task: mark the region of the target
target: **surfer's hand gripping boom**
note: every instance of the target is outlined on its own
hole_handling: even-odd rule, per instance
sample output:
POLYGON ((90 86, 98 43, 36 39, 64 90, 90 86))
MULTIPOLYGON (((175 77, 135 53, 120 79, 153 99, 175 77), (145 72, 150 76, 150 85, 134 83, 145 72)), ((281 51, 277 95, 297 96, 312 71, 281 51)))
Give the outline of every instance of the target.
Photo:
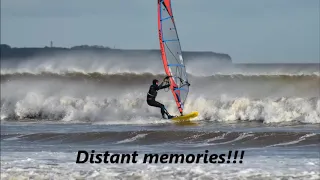
MULTIPOLYGON (((163 82, 168 83, 170 83, 169 78, 174 76, 166 76, 163 81, 163 82)), ((180 78, 179 78, 182 84, 184 81, 185 85, 190 86, 190 83, 187 81, 185 81, 180 78)))
POLYGON ((170 82, 169 79, 170 76, 166 76, 163 81, 163 82, 168 83, 170 82))
MULTIPOLYGON (((163 79, 163 83, 166 85, 170 85, 169 77, 171 76, 167 76, 163 79)), ((167 92, 169 91, 169 87, 164 90, 167 92)))

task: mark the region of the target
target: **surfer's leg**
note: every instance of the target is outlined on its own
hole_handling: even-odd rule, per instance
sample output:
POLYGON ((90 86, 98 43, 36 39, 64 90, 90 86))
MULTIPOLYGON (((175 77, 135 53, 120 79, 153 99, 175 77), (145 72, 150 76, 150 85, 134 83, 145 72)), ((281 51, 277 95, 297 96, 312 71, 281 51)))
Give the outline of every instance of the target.
POLYGON ((157 107, 160 107, 161 111, 162 117, 165 118, 164 114, 168 115, 166 116, 169 117, 169 114, 166 109, 164 105, 156 101, 155 102, 157 105, 157 107))
POLYGON ((168 111, 167 110, 164 105, 158 102, 156 102, 160 104, 158 105, 161 105, 161 112, 163 117, 164 113, 167 115, 168 119, 170 119, 174 117, 176 117, 171 115, 170 115, 168 111))
POLYGON ((161 110, 162 117, 165 118, 164 114, 167 114, 165 115, 169 116, 169 114, 165 108, 166 107, 162 104, 154 100, 152 101, 148 101, 148 105, 155 107, 159 107, 161 110))

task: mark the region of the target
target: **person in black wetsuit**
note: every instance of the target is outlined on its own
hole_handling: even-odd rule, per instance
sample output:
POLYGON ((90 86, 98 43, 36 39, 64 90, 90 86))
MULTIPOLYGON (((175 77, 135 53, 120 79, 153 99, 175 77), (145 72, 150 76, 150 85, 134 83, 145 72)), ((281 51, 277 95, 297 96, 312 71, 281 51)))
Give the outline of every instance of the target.
MULTIPOLYGON (((168 118, 169 119, 170 119, 175 116, 171 116, 167 111, 164 105, 160 103, 155 100, 157 96, 157 91, 162 89, 170 87, 170 84, 168 84, 163 86, 163 81, 159 86, 158 84, 158 80, 156 79, 155 78, 152 82, 152 84, 149 89, 147 96, 147 103, 149 106, 158 107, 161 109, 161 113, 163 118, 165 119, 164 113, 165 114, 166 114, 168 118)), ((163 80, 166 80, 170 77, 167 77, 163 80)))

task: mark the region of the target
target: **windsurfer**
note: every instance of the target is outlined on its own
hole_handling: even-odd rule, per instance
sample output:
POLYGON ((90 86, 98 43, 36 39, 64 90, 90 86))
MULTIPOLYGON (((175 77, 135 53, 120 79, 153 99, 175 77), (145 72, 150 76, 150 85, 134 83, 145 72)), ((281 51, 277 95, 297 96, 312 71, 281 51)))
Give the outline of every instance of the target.
POLYGON ((160 85, 158 85, 158 80, 156 79, 153 80, 148 92, 147 97, 147 103, 149 106, 158 107, 161 109, 161 113, 163 118, 165 119, 164 113, 165 114, 166 114, 169 120, 170 119, 175 116, 172 116, 170 115, 163 104, 160 103, 155 100, 157 96, 157 91, 163 89, 170 87, 170 84, 168 80, 168 75, 160 85), (165 82, 169 83, 165 85, 162 84, 165 82))

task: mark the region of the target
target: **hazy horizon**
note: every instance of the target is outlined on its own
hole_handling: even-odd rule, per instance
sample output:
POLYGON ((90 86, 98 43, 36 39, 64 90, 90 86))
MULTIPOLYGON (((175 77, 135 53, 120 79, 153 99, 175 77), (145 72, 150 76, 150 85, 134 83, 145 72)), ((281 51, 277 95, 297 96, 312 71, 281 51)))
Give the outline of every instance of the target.
MULTIPOLYGON (((241 62, 246 63, 319 63, 320 58, 319 33, 319 0, 302 1, 294 0, 274 0, 264 1, 244 0, 240 2, 235 0, 223 1, 208 1, 172 0, 172 7, 183 51, 209 51, 228 54, 235 63, 241 62)), ((157 1, 138 0, 134 1, 108 1, 96 0, 92 1, 76 0, 60 0, 44 2, 40 0, 31 0, 27 2, 19 0, 1 0, 1 43, 16 47, 39 47, 50 46, 50 40, 57 47, 69 47, 81 45, 98 45, 120 49, 159 49, 157 30, 157 1)))

